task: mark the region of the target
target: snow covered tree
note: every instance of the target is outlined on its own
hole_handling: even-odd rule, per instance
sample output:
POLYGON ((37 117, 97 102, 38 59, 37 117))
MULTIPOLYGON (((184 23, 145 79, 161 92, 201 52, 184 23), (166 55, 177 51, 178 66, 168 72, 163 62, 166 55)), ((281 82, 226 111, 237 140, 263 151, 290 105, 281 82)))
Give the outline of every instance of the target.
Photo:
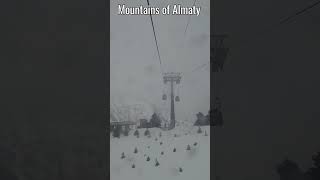
POLYGON ((160 146, 161 145, 164 143, 160 142, 160 146))
POLYGON ((195 147, 197 144, 197 142, 195 142, 194 145, 195 147))
POLYGON ((187 149, 185 150, 191 150, 191 149, 190 145, 187 145, 187 149))
POLYGON ((150 157, 148 156, 146 160, 149 161, 150 161, 150 157))
POLYGON ((156 158, 155 160, 155 165, 156 167, 160 165, 160 164, 156 158))
POLYGON ((179 171, 179 172, 183 172, 182 168, 180 166, 179 171))
POLYGON ((207 132, 206 130, 204 136, 208 136, 207 132))
POLYGON ((159 137, 162 137, 162 133, 160 131, 159 133, 159 137))
POLYGON ((124 152, 122 152, 121 159, 124 159, 125 157, 124 152))
POLYGON ((209 123, 209 122, 203 114, 204 113, 199 112, 196 116, 197 116, 197 120, 195 121, 194 126, 199 126, 208 125, 209 123))
POLYGON ((135 164, 134 165, 133 163, 132 168, 135 168, 135 164))
POLYGON ((134 153, 138 153, 138 151, 136 147, 135 146, 134 153))
POLYGON ((162 151, 161 154, 162 155, 165 153, 162 151))
POLYGON ((161 120, 157 114, 155 113, 154 113, 151 118, 150 121, 150 126, 152 127, 156 127, 160 128, 161 126, 161 120))
POLYGON ((148 128, 147 128, 145 132, 144 133, 145 136, 150 136, 150 132, 148 128))
POLYGON ((139 131, 137 129, 134 133, 134 137, 135 135, 138 139, 139 135, 139 131))
POLYGON ((173 152, 176 152, 176 148, 175 149, 174 147, 173 152))

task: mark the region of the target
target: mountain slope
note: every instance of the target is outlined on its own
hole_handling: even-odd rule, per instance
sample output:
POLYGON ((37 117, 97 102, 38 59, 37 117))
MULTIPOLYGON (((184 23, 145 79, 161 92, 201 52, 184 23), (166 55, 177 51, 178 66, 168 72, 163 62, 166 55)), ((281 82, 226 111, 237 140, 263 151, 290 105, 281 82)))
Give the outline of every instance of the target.
POLYGON ((110 142, 110 162, 111 180, 161 180, 165 179, 172 180, 210 180, 210 127, 201 127, 203 133, 199 134, 197 133, 198 127, 193 126, 189 127, 178 126, 174 130, 168 131, 163 131, 157 128, 153 128, 149 129, 151 136, 151 138, 144 136, 145 129, 139 129, 140 138, 136 138, 133 134, 134 130, 126 137, 122 136, 120 139, 111 137, 110 142), (155 164, 155 159, 157 159, 160 165, 156 167, 155 164), (121 155, 122 151, 125 155, 125 158, 121 159, 121 155), (137 148, 138 153, 134 153, 134 148, 137 148), (186 150, 188 145, 190 145, 190 150, 186 150), (178 168, 183 168, 181 173, 178 168), (150 161, 146 160, 149 155, 150 161), (176 152, 172 152, 175 147, 176 152), (134 163, 135 168, 131 168, 134 163), (205 136, 205 130, 208 136, 205 136), (162 136, 158 137, 161 132, 162 136))

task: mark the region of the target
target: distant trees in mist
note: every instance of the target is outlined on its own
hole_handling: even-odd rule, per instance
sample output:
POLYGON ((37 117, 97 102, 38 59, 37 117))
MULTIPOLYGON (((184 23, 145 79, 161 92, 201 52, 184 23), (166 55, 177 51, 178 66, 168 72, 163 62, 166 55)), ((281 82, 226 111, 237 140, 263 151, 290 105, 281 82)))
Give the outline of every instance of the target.
POLYGON ((284 160, 279 164, 278 164, 276 169, 279 176, 280 176, 280 180, 320 180, 320 152, 318 152, 312 157, 313 165, 312 167, 311 167, 305 172, 302 171, 297 163, 287 158, 284 160))

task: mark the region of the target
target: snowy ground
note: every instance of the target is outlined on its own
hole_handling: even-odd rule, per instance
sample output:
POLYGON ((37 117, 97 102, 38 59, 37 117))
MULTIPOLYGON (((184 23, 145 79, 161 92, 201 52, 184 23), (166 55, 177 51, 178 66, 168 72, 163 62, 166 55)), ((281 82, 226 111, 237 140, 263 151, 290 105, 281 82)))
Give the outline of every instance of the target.
POLYGON ((201 127, 202 133, 197 134, 198 127, 191 126, 186 128, 178 127, 170 131, 163 131, 157 128, 150 128, 151 138, 144 136, 145 129, 139 129, 140 138, 133 136, 134 130, 130 131, 129 137, 113 138, 111 135, 110 144, 110 162, 111 180, 210 180, 210 126, 201 127), (155 159, 157 159, 160 165, 156 167, 155 164, 155 159), (121 159, 122 151, 125 155, 125 158, 121 159), (186 150, 189 143, 191 150, 186 150), (133 153, 136 146, 138 153, 133 153), (178 168, 183 168, 181 173, 178 168), (174 148, 176 148, 176 152, 172 152, 174 148), (150 161, 146 160, 149 155, 150 161), (162 136, 158 137, 161 131, 162 136), (208 136, 204 136, 206 131, 208 136), (173 137, 175 133, 178 137, 173 137), (135 168, 131 168, 134 163, 135 168), (159 145, 161 141, 163 144, 159 145))

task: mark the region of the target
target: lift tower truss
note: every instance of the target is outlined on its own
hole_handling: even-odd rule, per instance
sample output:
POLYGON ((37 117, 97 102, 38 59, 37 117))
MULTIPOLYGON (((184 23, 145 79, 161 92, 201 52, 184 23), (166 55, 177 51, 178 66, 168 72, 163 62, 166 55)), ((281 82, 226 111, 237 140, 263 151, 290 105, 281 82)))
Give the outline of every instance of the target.
POLYGON ((170 73, 164 73, 163 80, 164 80, 164 84, 167 84, 167 82, 170 82, 170 87, 171 91, 170 98, 171 96, 170 101, 171 101, 170 122, 169 129, 173 129, 174 128, 176 123, 175 118, 175 111, 174 102, 175 98, 174 91, 174 84, 180 84, 181 78, 181 73, 176 73, 172 72, 170 73))

